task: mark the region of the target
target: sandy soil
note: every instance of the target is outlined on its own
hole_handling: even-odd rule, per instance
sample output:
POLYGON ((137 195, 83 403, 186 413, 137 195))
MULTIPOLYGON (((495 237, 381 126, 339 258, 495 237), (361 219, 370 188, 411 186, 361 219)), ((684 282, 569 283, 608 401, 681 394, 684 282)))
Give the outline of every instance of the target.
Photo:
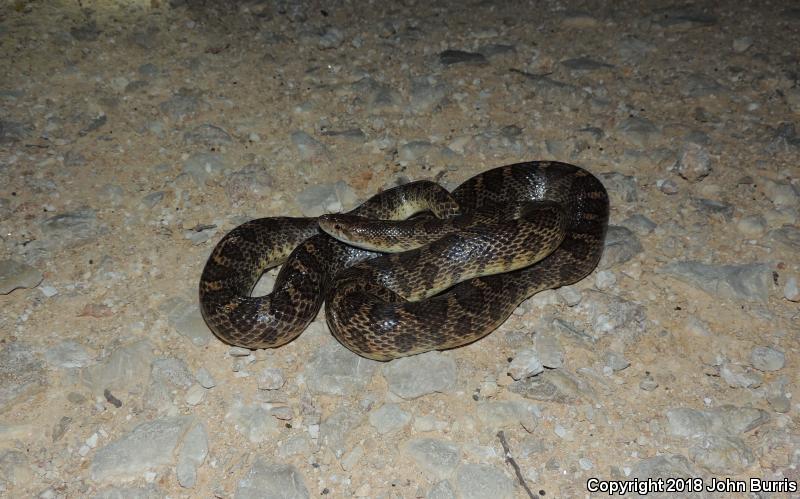
POLYGON ((632 479, 659 455, 680 455, 696 476, 799 480, 798 402, 800 322, 795 284, 800 273, 798 91, 800 12, 786 3, 701 2, 691 7, 629 2, 391 2, 152 2, 3 2, 1 18, 0 103, 0 259, 24 263, 40 274, 29 286, 0 296, 0 334, 5 364, 0 422, 0 493, 8 497, 233 497, 254 497, 242 482, 260 460, 293 466, 310 497, 504 497, 507 489, 488 480, 470 491, 467 463, 494 470, 512 486, 511 497, 527 497, 504 454, 496 430, 502 428, 527 484, 547 497, 585 497, 587 478, 632 479), (306 334, 281 349, 240 357, 199 325, 195 291, 203 265, 216 240, 243 220, 265 216, 314 214, 351 208, 383 188, 416 179, 433 179, 450 188, 488 167, 535 159, 567 160, 602 176, 612 198, 612 225, 630 228, 621 234, 621 250, 596 273, 569 290, 534 296, 493 334, 471 346, 440 354, 456 364, 453 387, 411 399, 391 391, 385 366, 374 367, 358 390, 319 388, 316 359, 335 346, 320 317, 306 334), (142 423, 188 415, 206 432, 208 447, 190 484, 177 480, 178 443, 173 457, 105 475, 97 470, 100 453, 142 423), (555 400, 531 399, 512 389, 508 360, 530 348, 564 358, 556 369, 574 384, 559 385, 555 400), (727 405, 760 410, 750 426, 736 433, 728 421, 700 436, 683 435, 672 409, 716 410, 727 405), (408 443, 423 436, 457 444, 459 469, 435 476, 407 448, 408 443), (511 401, 536 413, 533 423, 486 416, 480 404, 511 401), (343 412, 356 418, 337 446, 316 434, 332 416, 343 412), (392 403, 410 418, 382 432, 379 408, 392 403), (286 383, 276 390, 261 390, 257 376, 264 368, 279 368, 286 383), (262 408, 271 425, 259 438, 242 405, 262 408), (147 351, 123 361, 113 355, 144 339, 147 351), (295 437, 309 444, 294 454, 279 451, 295 437), (198 393, 202 368, 215 380, 198 393), (677 262, 698 262, 709 267, 671 268, 677 262))

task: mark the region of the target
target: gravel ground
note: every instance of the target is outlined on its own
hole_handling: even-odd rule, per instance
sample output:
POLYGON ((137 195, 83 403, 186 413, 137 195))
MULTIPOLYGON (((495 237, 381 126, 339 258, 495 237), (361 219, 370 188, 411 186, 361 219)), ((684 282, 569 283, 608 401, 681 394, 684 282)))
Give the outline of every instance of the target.
MULTIPOLYGON (((356 2, 48 1, 4 1, 0 17, 0 495, 7 497, 282 497, 469 498, 586 497, 590 479, 627 481, 677 477, 765 480, 766 487, 795 488, 800 477, 800 308, 800 167, 800 86, 800 9, 787 3, 699 2, 690 6, 648 2, 415 2, 356 2), (575 286, 542 293, 525 302, 498 331, 469 347, 381 363, 360 359, 333 340, 320 316, 298 340, 277 350, 252 352, 224 345, 209 332, 199 315, 196 290, 201 269, 215 241, 240 222, 261 216, 312 215, 349 209, 381 189, 415 179, 431 179, 450 187, 492 166, 534 159, 554 159, 582 165, 603 179, 612 199, 611 225, 604 259, 596 272, 575 286)), ((751 493, 751 497, 787 497, 787 493, 751 493)))

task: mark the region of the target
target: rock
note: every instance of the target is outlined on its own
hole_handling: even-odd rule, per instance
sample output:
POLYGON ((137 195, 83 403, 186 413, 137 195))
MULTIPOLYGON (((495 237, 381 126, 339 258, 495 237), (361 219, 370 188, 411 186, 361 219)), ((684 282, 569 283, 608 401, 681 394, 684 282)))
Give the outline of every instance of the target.
POLYGON ((774 181, 768 178, 762 177, 762 182, 764 193, 776 207, 796 207, 800 201, 800 191, 789 182, 784 182, 774 181))
POLYGON ((776 128, 772 139, 765 149, 767 152, 772 154, 781 152, 786 153, 791 153, 800 146, 800 137, 798 137, 795 124, 793 123, 781 122, 776 128))
POLYGON ((87 366, 91 361, 89 354, 83 346, 78 343, 71 340, 64 340, 56 346, 49 349, 45 352, 45 361, 52 367, 66 369, 79 368, 87 366))
POLYGON ((94 481, 118 480, 127 481, 136 479, 148 471, 158 471, 162 468, 174 463, 176 453, 189 429, 194 423, 194 418, 189 416, 181 416, 154 420, 139 424, 128 433, 98 450, 93 458, 90 469, 91 476, 94 481))
POLYGON ((337 196, 334 184, 317 184, 309 187, 305 189, 296 196, 296 200, 304 216, 311 217, 316 217, 326 213, 336 213, 342 211, 342 205, 337 196))
POLYGON ((730 204, 715 200, 700 198, 691 198, 690 203, 691 201, 692 206, 702 213, 708 216, 719 216, 726 222, 732 219, 734 211, 734 207, 730 204))
POLYGON ((106 389, 117 392, 140 391, 150 378, 151 363, 154 357, 152 353, 152 347, 148 341, 140 341, 116 349, 103 361, 88 367, 83 373, 83 381, 92 391, 96 395, 101 395, 106 389))
POLYGON ((596 340, 607 334, 612 334, 621 339, 626 340, 633 340, 644 331, 646 316, 646 311, 643 306, 599 291, 589 290, 585 292, 584 298, 576 308, 580 313, 588 315, 592 326, 591 337, 596 340))
POLYGON ((4 119, 0 119, 0 144, 7 144, 19 142, 31 136, 35 129, 33 125, 4 119))
POLYGON ((645 391, 652 391, 656 389, 659 385, 652 376, 651 374, 647 373, 639 384, 639 388, 645 391))
POLYGON ((670 195, 678 194, 679 190, 678 186, 672 179, 667 179, 665 180, 659 180, 656 182, 656 186, 659 190, 665 194, 670 195))
POLYGON ((684 261, 670 263, 656 270, 657 273, 670 275, 681 281, 700 289, 713 296, 736 301, 757 301, 766 302, 772 285, 772 273, 769 265, 762 263, 757 263, 733 265, 710 265, 695 261, 684 261))
POLYGON ((746 52, 753 44, 753 39, 748 36, 744 36, 734 39, 732 46, 734 51, 739 53, 746 52))
POLYGON ((602 291, 610 289, 617 281, 616 275, 612 272, 607 270, 600 270, 595 275, 595 286, 597 289, 602 291))
POLYGON ((194 384, 195 379, 184 360, 172 357, 160 357, 153 360, 152 365, 151 374, 152 380, 163 382, 172 386, 186 389, 194 384))
POLYGON ((217 126, 209 124, 201 124, 184 133, 183 138, 185 143, 193 145, 201 145, 208 148, 218 147, 230 144, 232 140, 231 136, 224 130, 217 126))
POLYGON ((234 499, 257 499, 270 498, 293 499, 308 499, 309 495, 303 477, 297 468, 291 465, 276 463, 269 463, 259 456, 243 478, 238 481, 234 499))
MULTIPOLYGON (((29 483, 33 477, 31 466, 25 454, 17 450, 10 449, 0 450, 0 483, 6 485, 19 486, 21 487, 29 483)), ((4 491, 8 490, 3 486, 4 491)))
POLYGON ((47 238, 46 246, 56 249, 77 247, 94 240, 101 232, 96 217, 96 211, 87 207, 81 207, 76 210, 59 214, 47 219, 41 224, 42 232, 47 238))
POLYGON ((410 92, 410 106, 413 111, 419 113, 426 113, 440 105, 448 94, 448 86, 443 83, 437 81, 435 77, 431 76, 418 76, 412 78, 410 92))
POLYGON ((689 457, 696 463, 712 472, 720 474, 727 474, 744 471, 754 463, 755 458, 753 453, 740 438, 727 436, 704 436, 695 440, 689 448, 689 457))
POLYGON ((214 336, 203 319, 197 302, 185 300, 181 298, 176 297, 163 304, 160 308, 167 316, 170 325, 180 334, 188 339, 194 345, 200 347, 208 345, 211 340, 214 336))
POLYGON ((800 228, 794 227, 790 225, 786 225, 780 228, 771 231, 767 234, 767 238, 771 241, 791 251, 800 251, 800 228))
POLYGON ((599 264, 597 268, 604 269, 608 269, 627 262, 644 250, 638 237, 629 229, 625 227, 612 225, 608 227, 605 242, 605 248, 599 264))
POLYGON ((452 442, 438 439, 426 438, 420 438, 409 441, 405 446, 404 450, 416 463, 418 467, 425 475, 434 480, 443 480, 449 477, 454 471, 460 460, 461 452, 459 446, 452 442))
POLYGON ((658 225, 644 215, 639 214, 635 214, 622 221, 621 225, 640 236, 645 236, 651 234, 658 225))
POLYGON ((637 117, 629 117, 620 123, 617 127, 618 132, 626 138, 630 142, 637 146, 644 148, 648 147, 653 144, 661 137, 661 133, 657 127, 648 119, 637 117))
POLYGON ((460 496, 464 499, 483 499, 487 498, 500 499, 514 499, 514 483, 501 471, 491 466, 480 464, 462 464, 458 469, 455 478, 456 488, 460 491, 460 496))
POLYGON ((42 274, 34 268, 24 263, 9 259, 7 260, 0 260, 0 294, 5 295, 18 288, 33 288, 39 285, 43 278, 42 274))
POLYGON ((535 350, 530 349, 515 353, 513 360, 510 363, 507 372, 514 380, 519 380, 523 378, 533 376, 542 372, 544 369, 543 365, 539 359, 535 350))
POLYGON ((366 105, 367 111, 371 114, 378 114, 384 112, 395 112, 399 111, 403 100, 399 92, 388 85, 377 81, 369 77, 365 77, 352 84, 351 90, 354 95, 366 105))
POLYGON ((178 458, 176 469, 177 478, 180 485, 185 488, 193 488, 197 480, 197 467, 201 466, 205 459, 208 453, 208 437, 205 427, 202 423, 198 423, 191 428, 186 434, 178 458))
POLYGON ((274 183, 274 179, 270 171, 269 167, 259 163, 250 163, 243 168, 229 175, 225 187, 225 191, 229 199, 233 202, 241 202, 251 196, 257 199, 261 199, 267 196, 272 190, 274 183))
POLYGON ((564 286, 556 290, 558 295, 564 302, 568 307, 573 307, 580 303, 582 296, 579 290, 576 289, 572 286, 564 286))
POLYGON ((736 225, 738 231, 748 238, 759 238, 766 232, 767 226, 766 219, 761 215, 752 215, 741 218, 736 225))
POLYGON ((753 367, 763 372, 770 372, 779 370, 783 368, 785 364, 785 358, 784 353, 770 347, 759 346, 753 349, 751 355, 751 360, 753 367))
POLYGON ((39 360, 33 350, 28 345, 15 341, 6 344, 0 352, 0 413, 10 409, 17 403, 42 391, 46 388, 47 380, 43 362, 39 360))
POLYGON ((720 368, 720 375, 731 388, 755 388, 761 385, 762 381, 762 377, 758 373, 754 373, 746 367, 738 364, 728 363, 724 363, 720 368))
POLYGON ((346 440, 352 429, 358 426, 363 418, 360 413, 343 408, 338 410, 326 419, 320 426, 319 435, 321 443, 330 450, 338 459, 342 456, 346 449, 346 440))
POLYGON ((547 370, 538 375, 517 381, 508 386, 510 391, 530 399, 547 402, 556 402, 566 404, 571 404, 591 395, 587 388, 572 375, 559 370, 547 370))
POLYGON ((630 366, 630 362, 621 353, 612 351, 607 351, 603 356, 604 364, 613 371, 620 371, 625 369, 630 366))
POLYGON ((798 281, 796 277, 792 276, 787 279, 784 288, 784 298, 790 301, 795 302, 800 302, 800 290, 798 287, 798 281))
POLYGON ((206 394, 207 389, 202 386, 198 384, 193 384, 186 392, 185 400, 188 405, 193 406, 199 405, 204 399, 206 394))
POLYGON ((324 29, 324 31, 319 35, 318 46, 323 49, 328 49, 337 48, 341 46, 344 40, 344 35, 339 29, 329 26, 324 29))
POLYGON ((252 443, 260 443, 268 439, 275 439, 279 433, 278 423, 274 417, 270 414, 269 410, 258 403, 247 405, 243 403, 240 399, 235 399, 232 403, 225 417, 226 419, 233 419, 236 424, 236 430, 240 433, 252 443))
POLYGON ((405 399, 413 399, 430 393, 450 391, 455 386, 456 378, 456 363, 449 355, 434 351, 413 356, 397 359, 386 364, 382 368, 382 373, 388 384, 391 392, 405 399))
POLYGON ((680 81, 680 92, 684 97, 699 98, 721 94, 727 92, 727 89, 714 78, 706 74, 697 72, 685 75, 680 81))
POLYGON ((199 111, 202 104, 200 96, 200 92, 184 88, 181 88, 177 93, 159 104, 161 111, 175 121, 181 121, 185 118, 192 117, 199 111))
POLYGON ((411 420, 411 414, 402 410, 398 404, 390 403, 383 405, 378 409, 370 413, 369 418, 370 424, 382 435, 398 431, 404 428, 411 420))
POLYGON ((638 189, 636 179, 632 176, 625 175, 617 172, 608 172, 597 175, 608 192, 612 205, 621 205, 629 203, 635 203, 638 199, 638 189))
POLYGON ((453 156, 453 152, 449 149, 445 147, 440 147, 423 140, 408 141, 398 147, 398 157, 402 164, 409 164, 413 162, 421 162, 426 163, 444 159, 453 156))
POLYGON ((668 410, 666 414, 668 421, 668 430, 671 435, 682 437, 694 437, 710 435, 721 435, 736 436, 749 431, 763 424, 770 418, 765 411, 753 408, 725 405, 714 409, 700 410, 688 408, 677 408, 668 410))
POLYGON ((794 87, 785 91, 785 99, 787 104, 791 111, 796 114, 800 114, 800 88, 794 87))
POLYGON ((291 141, 296 146, 300 158, 304 160, 329 160, 331 155, 326 146, 308 134, 302 131, 296 131, 291 134, 291 141))
POLYGON ((478 53, 470 52, 459 50, 448 49, 439 54, 439 60, 442 65, 447 66, 458 64, 466 64, 483 65, 488 64, 488 60, 482 54, 478 53))
POLYGON ((424 499, 456 499, 456 495, 455 491, 449 481, 443 480, 433 485, 429 490, 424 499))
POLYGON ((316 451, 312 447, 312 442, 308 435, 304 434, 300 434, 289 438, 278 447, 277 455, 282 459, 286 459, 292 456, 299 455, 308 455, 316 451))
POLYGON ((534 404, 524 401, 483 401, 479 403, 476 411, 478 418, 485 427, 493 432, 502 429, 514 429, 521 425, 529 432, 533 432, 538 424, 539 407, 534 404))
POLYGON ((195 374, 195 377, 198 382, 203 388, 208 389, 212 388, 216 386, 216 382, 210 372, 205 368, 199 368, 195 374))
POLYGON ((613 65, 609 64, 586 57, 579 57, 561 61, 561 64, 571 71, 594 71, 596 70, 613 68, 613 65))
POLYGON ((220 177, 223 173, 226 167, 225 161, 221 155, 214 153, 195 153, 186 160, 183 165, 183 172, 191 177, 194 182, 199 186, 204 186, 206 181, 220 177))
POLYGON ((264 368, 258 375, 257 380, 258 388, 261 390, 278 390, 284 385, 285 381, 282 369, 276 368, 264 368))
POLYGON ((321 393, 340 396, 360 393, 370 381, 379 363, 375 361, 366 359, 354 354, 334 340, 318 348, 306 366, 305 371, 306 382, 310 391, 314 393, 321 393))
POLYGON ((706 149, 699 145, 694 143, 686 143, 676 165, 676 170, 681 177, 691 182, 698 182, 710 174, 712 169, 709 154, 706 149))
POLYGON ((563 367, 564 361, 564 352, 562 347, 558 340, 553 334, 547 333, 540 333, 534 336, 534 349, 543 366, 554 369, 563 367))
POLYGON ((157 206, 164 198, 166 193, 163 191, 157 191, 147 195, 143 197, 140 203, 142 206, 148 209, 151 209, 157 206))

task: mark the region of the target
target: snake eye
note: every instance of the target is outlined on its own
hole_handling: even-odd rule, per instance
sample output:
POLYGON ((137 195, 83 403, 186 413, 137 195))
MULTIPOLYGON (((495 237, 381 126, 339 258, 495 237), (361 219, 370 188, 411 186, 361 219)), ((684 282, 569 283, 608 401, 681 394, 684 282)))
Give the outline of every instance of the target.
POLYGON ((341 230, 342 228, 340 224, 334 224, 334 229, 337 230, 341 230))

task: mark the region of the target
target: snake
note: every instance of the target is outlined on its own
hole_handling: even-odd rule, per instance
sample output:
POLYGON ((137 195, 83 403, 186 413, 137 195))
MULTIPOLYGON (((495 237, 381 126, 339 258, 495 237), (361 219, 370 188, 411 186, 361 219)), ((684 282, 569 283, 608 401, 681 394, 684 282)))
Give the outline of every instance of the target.
POLYGON ((541 291, 573 284, 585 278, 596 268, 602 255, 609 216, 609 196, 599 179, 581 167, 557 161, 532 161, 499 166, 471 177, 450 192, 436 182, 421 180, 382 191, 346 214, 330 214, 317 217, 265 217, 243 223, 224 235, 212 250, 200 276, 199 299, 202 316, 214 334, 225 343, 250 349, 277 348, 295 339, 314 320, 325 301, 325 319, 332 334, 343 346, 366 358, 383 361, 431 351, 456 348, 479 340, 498 328, 524 300, 541 291), (266 270, 281 265, 270 294, 252 297, 252 289, 266 270))

